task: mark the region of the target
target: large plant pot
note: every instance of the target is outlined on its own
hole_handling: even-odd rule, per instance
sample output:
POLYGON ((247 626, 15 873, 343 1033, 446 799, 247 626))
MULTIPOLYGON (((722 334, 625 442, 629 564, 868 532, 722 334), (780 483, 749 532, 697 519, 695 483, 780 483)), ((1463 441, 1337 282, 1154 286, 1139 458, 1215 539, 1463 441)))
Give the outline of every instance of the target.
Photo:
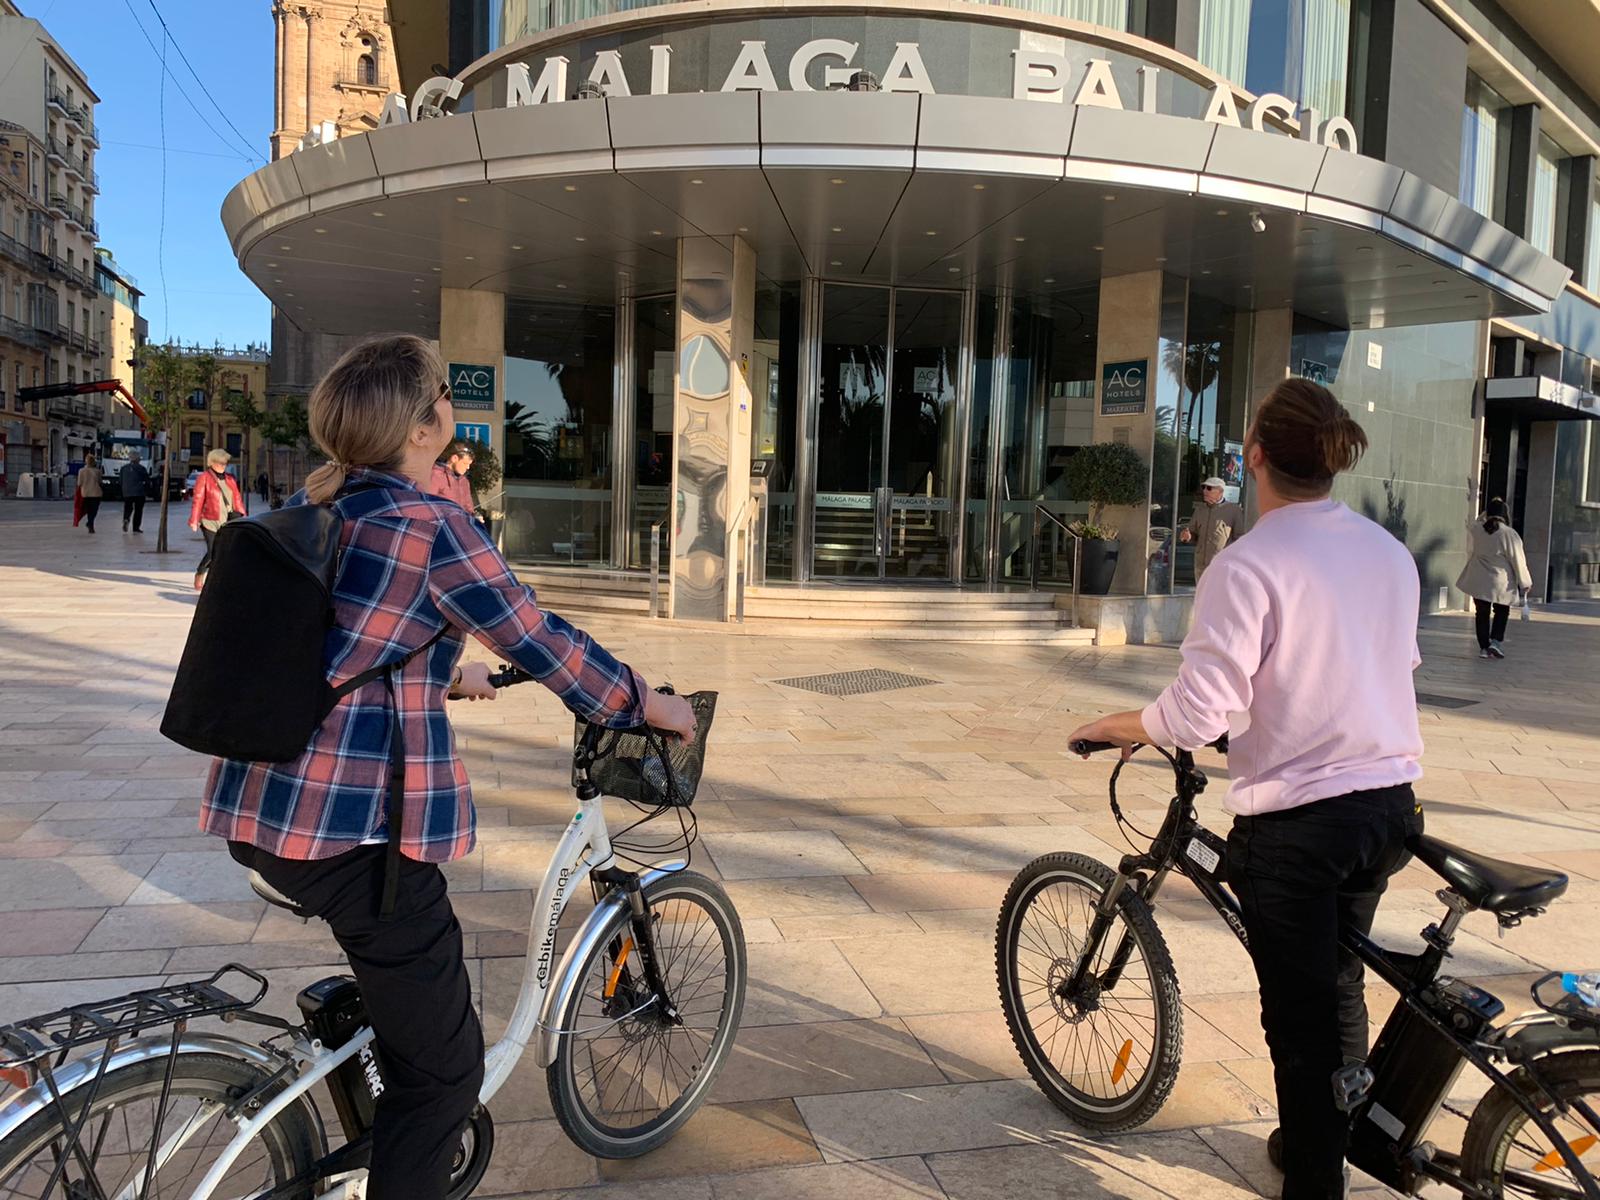
POLYGON ((1120 551, 1120 540, 1086 539, 1082 542, 1080 593, 1088 595, 1105 595, 1109 593, 1113 583, 1120 551))

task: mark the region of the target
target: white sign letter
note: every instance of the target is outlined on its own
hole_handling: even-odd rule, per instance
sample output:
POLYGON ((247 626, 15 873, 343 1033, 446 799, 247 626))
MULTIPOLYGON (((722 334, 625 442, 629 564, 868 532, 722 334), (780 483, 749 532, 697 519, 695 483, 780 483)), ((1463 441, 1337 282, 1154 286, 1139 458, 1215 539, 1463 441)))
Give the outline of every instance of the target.
POLYGON ((1074 106, 1097 106, 1120 110, 1124 107, 1112 73, 1111 65, 1108 60, 1093 59, 1088 62, 1086 71, 1072 102, 1074 106))
POLYGON ((1357 144, 1356 133, 1352 123, 1344 117, 1333 117, 1323 127, 1321 137, 1322 143, 1330 148, 1343 150, 1353 154, 1357 152, 1357 144))
POLYGON ((599 86, 607 96, 627 97, 632 95, 622 65, 620 52, 615 50, 603 50, 597 52, 595 64, 589 76, 589 81, 599 86))
POLYGON ((1013 99, 1025 99, 1061 103, 1069 67, 1064 56, 1044 51, 1016 50, 1014 56, 1013 99))
POLYGON ((1228 83, 1218 83, 1214 88, 1203 119, 1210 122, 1237 127, 1241 125, 1231 87, 1228 83))
POLYGON ((410 117, 412 121, 445 115, 445 104, 459 97, 463 86, 460 80, 442 76, 434 76, 425 81, 411 97, 410 117))
POLYGON ((1287 120, 1293 119, 1296 109, 1294 102, 1281 94, 1268 92, 1258 96, 1247 108, 1249 128, 1258 132, 1266 131, 1266 118, 1271 114, 1287 120))
POLYGON ((379 128, 410 122, 410 116, 405 97, 402 93, 395 92, 388 95, 385 100, 380 113, 379 122, 379 128))
POLYGON ((925 94, 934 94, 934 90, 920 51, 919 43, 912 42, 899 42, 885 72, 882 82, 882 90, 890 92, 915 92, 925 94))
POLYGON ((650 46, 652 64, 651 73, 651 95, 666 95, 669 90, 670 68, 672 46, 665 44, 650 46))
POLYGON ((1148 65, 1141 65, 1138 70, 1139 111, 1146 113, 1157 113, 1157 93, 1160 68, 1148 65))
POLYGON ((807 77, 807 71, 813 61, 822 56, 837 57, 844 63, 843 67, 825 67, 823 74, 823 84, 826 89, 847 85, 854 71, 849 66, 859 48, 859 44, 838 39, 824 38, 809 41, 802 45, 791 59, 788 72, 790 87, 795 91, 813 91, 807 77))
POLYGON ((765 41, 744 41, 734 64, 720 89, 723 93, 747 90, 778 91, 778 86, 765 50, 765 41))

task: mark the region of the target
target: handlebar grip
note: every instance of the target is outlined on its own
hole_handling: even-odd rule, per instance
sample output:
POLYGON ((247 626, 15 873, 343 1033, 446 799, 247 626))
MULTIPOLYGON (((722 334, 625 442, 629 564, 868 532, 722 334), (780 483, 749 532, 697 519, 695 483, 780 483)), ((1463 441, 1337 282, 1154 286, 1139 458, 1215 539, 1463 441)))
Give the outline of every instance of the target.
POLYGON ((1225 733, 1209 744, 1224 756, 1229 753, 1229 735, 1225 733))
POLYGON ((501 670, 490 674, 488 681, 496 690, 532 680, 533 676, 519 668, 509 664, 502 664, 501 670))
POLYGON ((1086 755, 1097 752, 1118 749, 1117 745, 1109 742, 1076 739, 1069 742, 1068 748, 1073 754, 1086 755))

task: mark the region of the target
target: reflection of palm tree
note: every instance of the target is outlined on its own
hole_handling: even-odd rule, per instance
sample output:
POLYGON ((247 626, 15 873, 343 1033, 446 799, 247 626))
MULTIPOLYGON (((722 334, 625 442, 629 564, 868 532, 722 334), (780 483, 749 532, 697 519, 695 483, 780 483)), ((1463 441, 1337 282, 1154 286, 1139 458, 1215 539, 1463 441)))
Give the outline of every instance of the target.
POLYGON ((1181 380, 1188 395, 1184 420, 1184 438, 1192 440, 1197 409, 1204 394, 1216 383, 1220 376, 1222 342, 1215 340, 1205 340, 1186 344, 1174 341, 1166 344, 1164 351, 1164 367, 1170 376, 1181 380))

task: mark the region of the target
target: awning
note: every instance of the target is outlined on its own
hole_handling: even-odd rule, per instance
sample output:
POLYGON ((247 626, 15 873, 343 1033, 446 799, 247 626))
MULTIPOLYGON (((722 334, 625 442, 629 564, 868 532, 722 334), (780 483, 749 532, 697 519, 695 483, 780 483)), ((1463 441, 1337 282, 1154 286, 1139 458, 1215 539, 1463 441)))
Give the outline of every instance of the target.
POLYGON ((293 153, 248 176, 226 198, 221 216, 243 269, 293 323, 335 334, 396 327, 436 335, 440 287, 490 290, 536 300, 612 302, 619 294, 672 290, 678 237, 743 238, 757 249, 757 271, 775 281, 809 274, 899 285, 1009 287, 1026 294, 1154 268, 1187 276, 1195 288, 1243 309, 1287 307, 1349 329, 1548 313, 1570 270, 1422 179, 1384 162, 1283 135, 1152 113, 975 96, 839 92, 741 92, 600 98, 471 112, 378 129, 293 153))
POLYGON ((1600 396, 1547 376, 1520 376, 1485 379, 1485 393, 1486 410, 1492 415, 1504 415, 1542 421, 1557 421, 1590 418, 1600 419, 1600 396))

